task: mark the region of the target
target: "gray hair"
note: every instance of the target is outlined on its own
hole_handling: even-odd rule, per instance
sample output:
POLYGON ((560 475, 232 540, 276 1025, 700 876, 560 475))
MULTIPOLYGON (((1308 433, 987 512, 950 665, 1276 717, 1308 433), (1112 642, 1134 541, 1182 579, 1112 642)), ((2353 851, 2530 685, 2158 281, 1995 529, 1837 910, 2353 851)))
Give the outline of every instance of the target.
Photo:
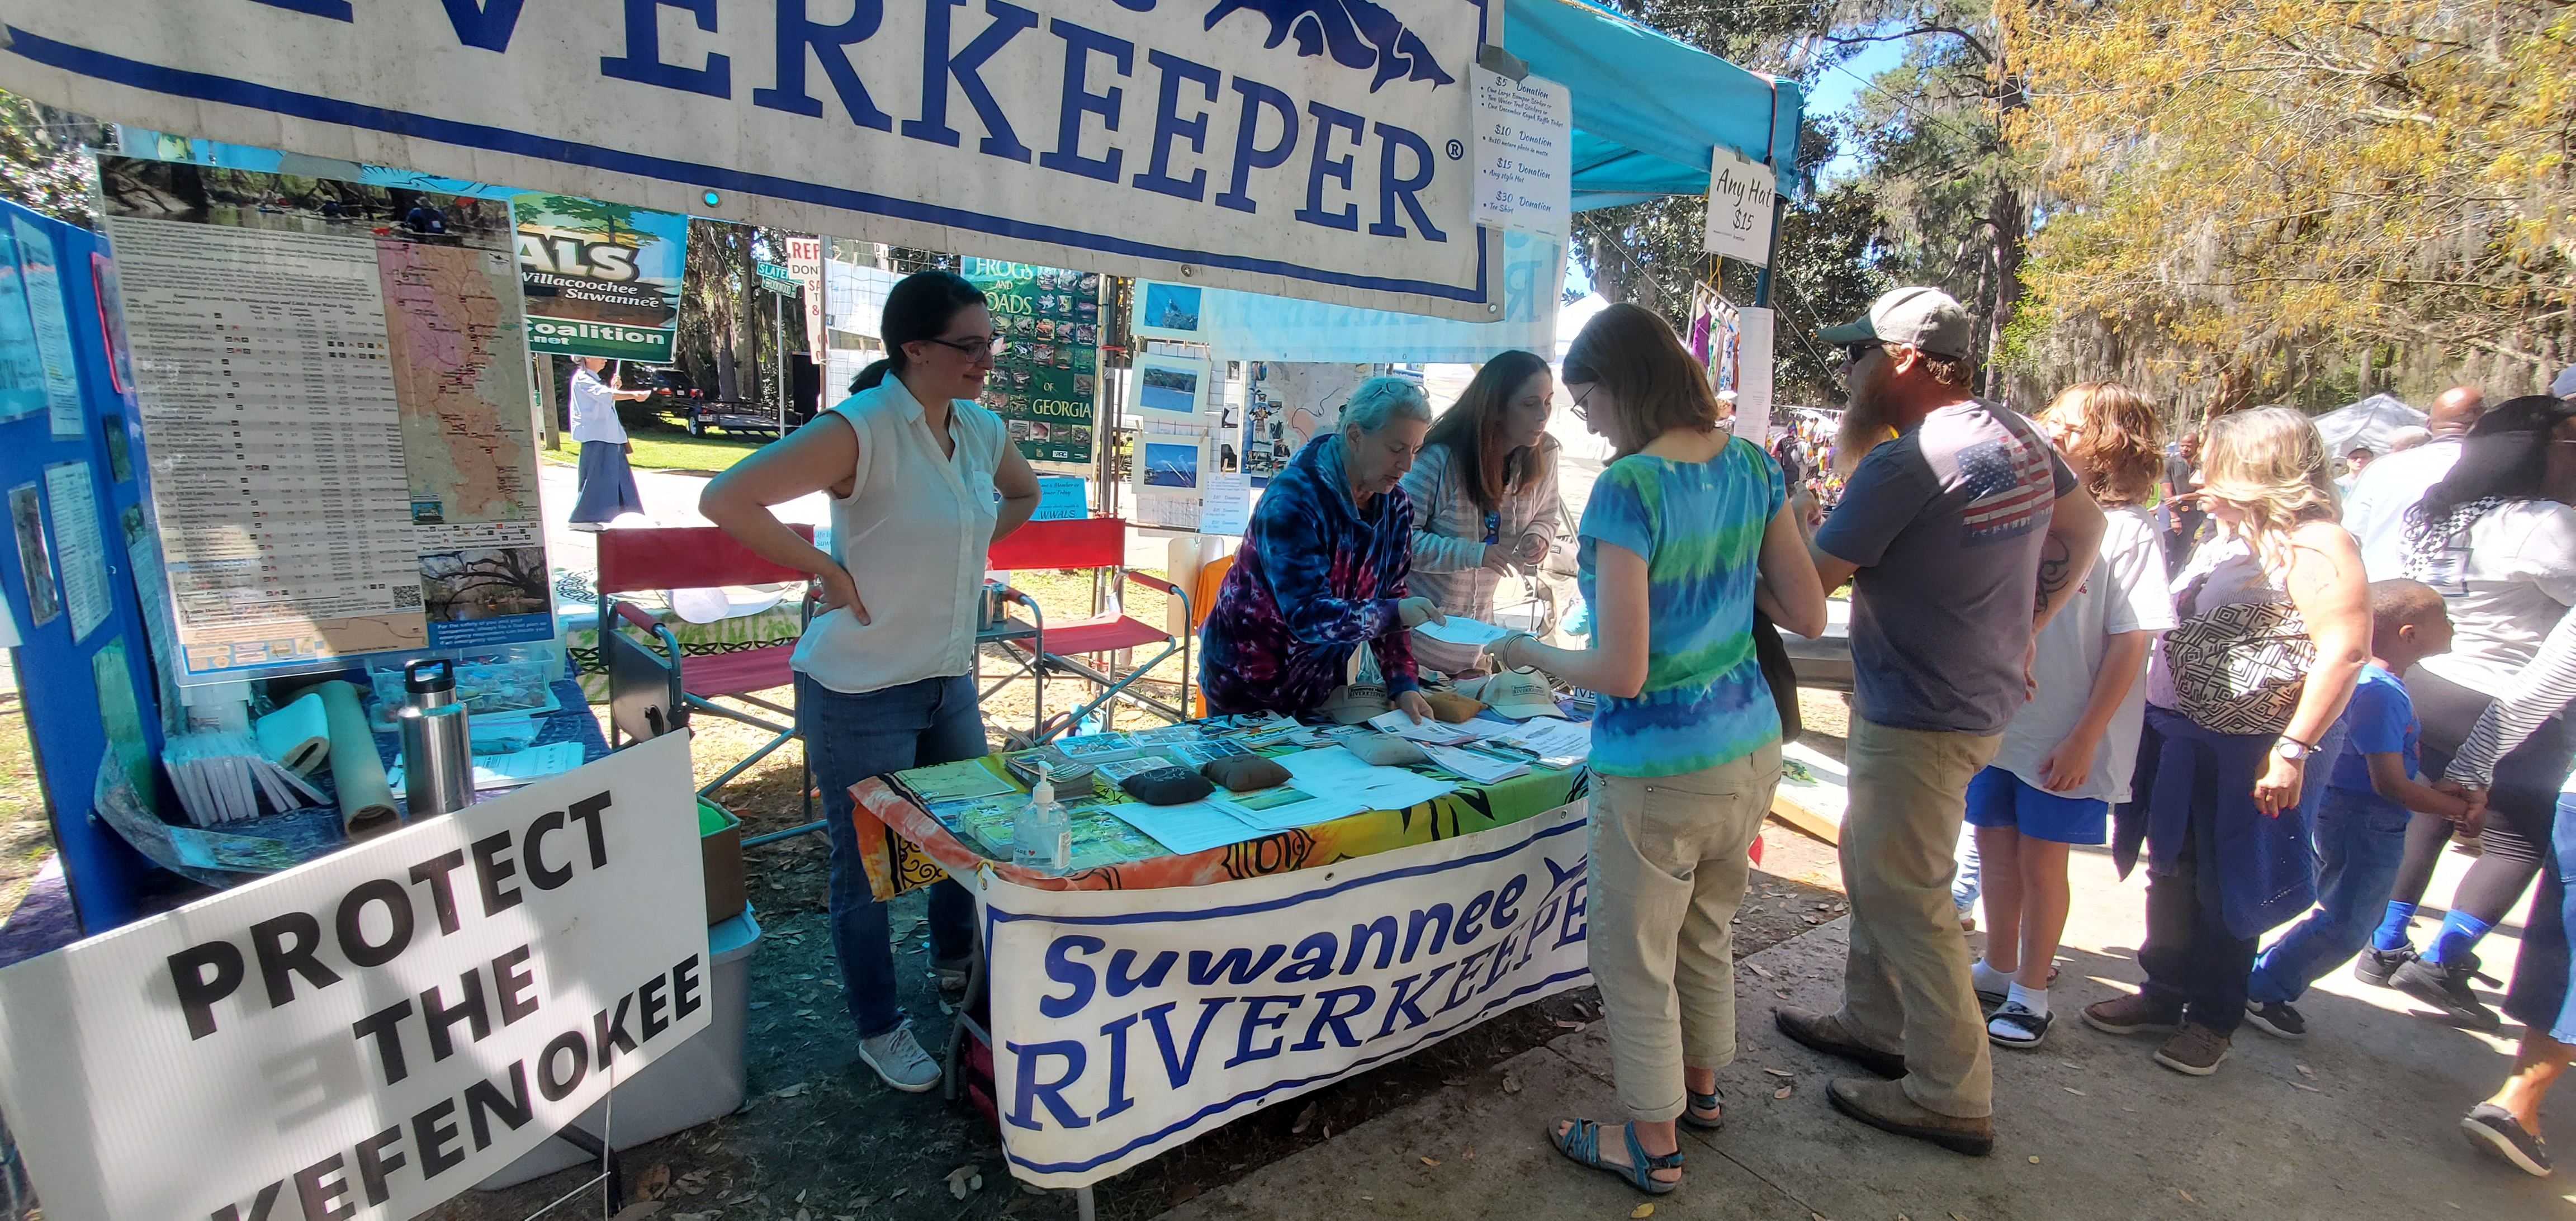
POLYGON ((1354 390, 1342 409, 1339 426, 1345 429, 1356 425, 1363 433, 1376 433, 1397 417, 1429 423, 1433 418, 1433 411, 1422 388, 1409 379, 1393 376, 1379 376, 1367 379, 1354 390))

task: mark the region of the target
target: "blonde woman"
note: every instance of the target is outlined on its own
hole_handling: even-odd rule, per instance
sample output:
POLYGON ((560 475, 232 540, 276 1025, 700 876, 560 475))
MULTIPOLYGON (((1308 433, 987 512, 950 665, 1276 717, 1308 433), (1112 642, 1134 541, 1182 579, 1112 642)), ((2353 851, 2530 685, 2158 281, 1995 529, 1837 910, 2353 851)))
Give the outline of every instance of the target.
POLYGON ((2085 1008, 2085 1022, 2110 1034, 2171 1033, 2153 1058, 2178 1073, 2208 1077, 2226 1057, 2246 1010, 2248 978, 2262 934, 2308 910, 2316 895, 2309 825, 2326 777, 2307 771, 2330 766, 2341 745, 2340 715, 2370 651, 2370 603, 2356 542, 2342 527, 2325 444, 2308 419, 2288 408, 2265 407, 2222 416, 2205 433, 2201 497, 2219 532, 2200 547, 2174 584, 2179 625, 2149 662, 2147 714, 2129 801, 2117 811, 2114 854, 2124 870, 2135 863, 2142 840, 2148 853, 2147 933, 2137 956, 2147 978, 2142 992, 2085 1008), (2225 677, 2266 670, 2272 678, 2249 691, 2225 677))
POLYGON ((1989 929, 1985 955, 1972 967, 1975 990, 2001 1005, 1988 1022, 1988 1039, 1999 1047, 2039 1047, 2053 1022, 2047 989, 2071 902, 2067 863, 2070 845, 2106 843, 2111 805, 2126 801, 2145 714, 2144 671, 2152 641, 2174 622, 2159 529, 2145 506, 2162 471, 2161 427, 2150 401, 2124 384, 2091 381, 2061 391, 2038 420, 2105 513, 2106 527, 2098 557, 2076 593, 2037 636, 2032 673, 2037 689, 2007 727, 1993 761, 1968 784, 1965 815, 1978 850, 1989 929))

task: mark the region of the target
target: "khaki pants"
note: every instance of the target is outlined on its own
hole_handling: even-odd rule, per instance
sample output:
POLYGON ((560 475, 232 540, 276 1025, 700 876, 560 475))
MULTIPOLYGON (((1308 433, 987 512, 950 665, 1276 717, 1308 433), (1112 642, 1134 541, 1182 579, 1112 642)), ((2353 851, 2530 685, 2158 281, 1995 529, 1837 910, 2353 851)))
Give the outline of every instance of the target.
POLYGON ((1780 748, 1776 740, 1735 761, 1695 772, 1656 778, 1597 777, 1588 823, 1588 948, 1590 967, 1603 999, 1617 1094, 1638 1121, 1674 1120, 1685 1108, 1684 1066, 1718 1069, 1733 1061, 1736 1043, 1731 923, 1747 884, 1750 847, 1769 809, 1780 774, 1780 748))
POLYGON ((1841 1023, 1860 1043, 1906 1057, 1905 1093, 1925 1109, 1957 1118, 1987 1117, 1992 1111, 1992 1071, 1984 1020, 1971 980, 1971 959, 1950 894, 1967 784, 1996 754, 2001 737, 1890 728, 1855 716, 1848 742, 1849 800, 1841 828, 1839 859, 1853 911, 1841 1023))

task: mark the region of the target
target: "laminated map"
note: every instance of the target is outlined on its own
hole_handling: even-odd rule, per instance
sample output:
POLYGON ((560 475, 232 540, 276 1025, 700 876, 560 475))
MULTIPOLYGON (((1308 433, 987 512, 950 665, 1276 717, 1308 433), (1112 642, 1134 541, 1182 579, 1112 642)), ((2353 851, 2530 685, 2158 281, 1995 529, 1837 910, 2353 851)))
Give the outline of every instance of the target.
POLYGON ((542 536, 524 320, 508 205, 497 201, 320 178, 109 156, 100 158, 102 215, 120 264, 156 526, 159 531, 181 682, 234 678, 381 651, 494 645, 551 638, 552 606, 542 536))

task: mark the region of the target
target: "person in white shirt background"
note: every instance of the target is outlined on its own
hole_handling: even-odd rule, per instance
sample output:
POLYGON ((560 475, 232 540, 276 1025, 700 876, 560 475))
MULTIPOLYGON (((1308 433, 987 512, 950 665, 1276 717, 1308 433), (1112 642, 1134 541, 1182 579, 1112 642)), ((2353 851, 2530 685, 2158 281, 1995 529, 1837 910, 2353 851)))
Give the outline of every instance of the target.
POLYGON ((578 494, 569 518, 573 529, 598 532, 623 514, 644 512, 628 460, 632 448, 614 406, 618 400, 642 400, 650 397, 650 391, 617 389, 599 376, 608 360, 594 356, 579 357, 569 390, 570 435, 580 446, 577 479, 578 494))
POLYGON ((2446 476, 2460 455, 2461 441, 2486 409, 2482 392, 2477 386, 2455 386, 2437 397, 2427 420, 2432 440, 2400 452, 2394 449, 2354 478, 2344 498, 2343 523, 2359 542, 2367 577, 2373 581, 2405 577, 2404 547, 2405 513, 2421 501, 2426 490, 2446 476))
MULTIPOLYGON (((2441 592, 2456 630, 2451 653, 2424 659, 2404 680, 2422 724, 2421 751, 2427 775, 2455 755, 2494 693, 2509 688, 2576 600, 2576 596, 2576 404, 2543 394, 2509 399, 2484 416, 2464 442, 2448 475, 2406 516, 2407 576, 2441 592)), ((2439 816, 2417 813, 2383 922, 2354 968, 2362 981, 2397 988, 2464 1024, 2492 1031, 2499 1019, 2469 985, 2479 966, 2473 950, 2528 889, 2548 849, 2558 794, 2576 758, 2576 728, 2561 717, 2547 721, 2501 762, 2487 800, 2480 854, 2461 881, 2432 940, 2417 955, 2408 928, 2454 825, 2439 816)))

